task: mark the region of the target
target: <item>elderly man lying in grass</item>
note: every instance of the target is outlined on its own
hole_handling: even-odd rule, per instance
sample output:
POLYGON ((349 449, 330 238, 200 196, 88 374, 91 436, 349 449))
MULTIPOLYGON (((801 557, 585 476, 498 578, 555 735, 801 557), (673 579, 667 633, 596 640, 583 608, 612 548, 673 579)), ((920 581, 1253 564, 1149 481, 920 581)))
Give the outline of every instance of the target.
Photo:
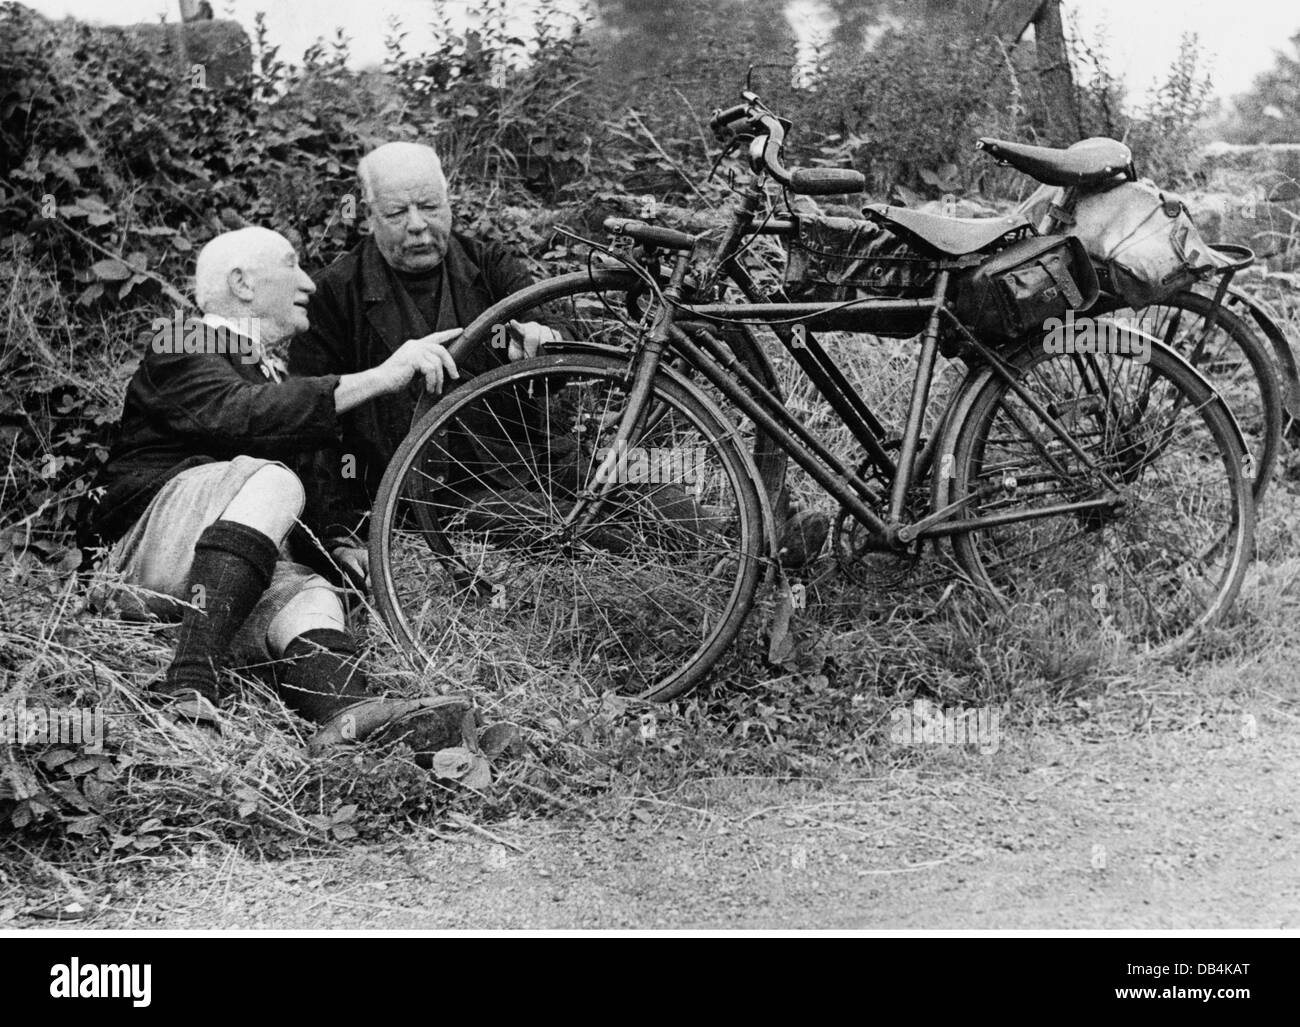
POLYGON ((203 313, 202 323, 158 322, 128 389, 116 440, 81 513, 83 550, 98 555, 100 565, 127 586, 124 613, 181 617, 176 653, 165 675, 151 686, 151 696, 185 719, 216 725, 215 707, 230 693, 222 669, 274 664, 279 693, 290 708, 318 726, 316 743, 347 738, 407 741, 419 756, 459 744, 468 701, 457 696, 401 701, 371 696, 337 591, 326 581, 288 558, 285 541, 303 510, 304 488, 289 466, 308 452, 337 444, 341 416, 378 397, 402 391, 416 378, 434 392, 455 369, 442 346, 456 331, 427 334, 400 342, 386 359, 363 371, 282 380, 266 359, 264 349, 308 328, 307 303, 315 288, 286 238, 264 228, 246 228, 219 236, 202 248, 196 264, 196 300, 203 313))

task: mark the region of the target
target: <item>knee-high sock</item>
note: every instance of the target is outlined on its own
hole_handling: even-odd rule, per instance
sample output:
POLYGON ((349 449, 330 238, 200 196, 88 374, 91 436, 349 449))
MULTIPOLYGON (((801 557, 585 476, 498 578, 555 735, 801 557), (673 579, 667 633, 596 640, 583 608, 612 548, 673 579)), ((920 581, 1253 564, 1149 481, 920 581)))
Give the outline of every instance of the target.
POLYGON ((289 664, 280 676, 279 692, 288 707, 311 722, 321 723, 360 700, 369 697, 368 679, 359 666, 358 646, 347 632, 331 628, 320 628, 307 631, 293 639, 286 648, 283 660, 289 664))
POLYGON ((194 605, 184 613, 175 656, 157 692, 172 695, 193 691, 215 703, 220 699, 218 671, 227 663, 232 640, 269 583, 277 556, 277 544, 261 531, 233 521, 219 520, 205 529, 196 544, 187 600, 194 605))

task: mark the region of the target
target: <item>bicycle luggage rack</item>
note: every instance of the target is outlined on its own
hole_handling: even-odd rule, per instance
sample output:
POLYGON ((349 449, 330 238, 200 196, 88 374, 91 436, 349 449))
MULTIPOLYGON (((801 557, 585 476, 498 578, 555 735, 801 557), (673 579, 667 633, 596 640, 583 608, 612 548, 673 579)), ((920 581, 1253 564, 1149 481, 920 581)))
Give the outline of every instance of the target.
POLYGON ((1204 274, 1202 280, 1218 279, 1212 305, 1202 327, 1200 335, 1188 358, 1189 362, 1195 365, 1202 355, 1211 334, 1218 322, 1218 315, 1232 280, 1236 273, 1252 265, 1256 259, 1254 251, 1249 247, 1237 244, 1211 244, 1211 249, 1232 262, 1221 267, 1211 269, 1204 274))

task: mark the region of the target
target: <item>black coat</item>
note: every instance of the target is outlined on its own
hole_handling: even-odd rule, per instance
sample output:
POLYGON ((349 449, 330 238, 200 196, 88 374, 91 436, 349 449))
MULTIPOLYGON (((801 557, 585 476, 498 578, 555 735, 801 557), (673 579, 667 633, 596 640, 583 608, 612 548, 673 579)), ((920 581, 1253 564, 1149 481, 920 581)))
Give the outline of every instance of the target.
MULTIPOLYGON (((437 324, 427 324, 369 237, 316 278, 317 291, 307 306, 311 329, 295 338, 290 346, 289 371, 297 377, 357 373, 379 365, 407 341, 436 331, 466 326, 499 300, 533 283, 526 265, 503 247, 453 233, 446 254, 436 273, 442 276, 437 324)), ((306 523, 328 548, 349 540, 353 545, 364 539, 364 524, 385 469, 410 428, 423 381, 418 377, 405 392, 372 400, 341 415, 342 445, 320 449, 299 470, 307 491, 306 523)), ((486 346, 463 356, 458 368, 462 382, 504 362, 506 353, 486 346)))
POLYGON ((122 415, 109 454, 80 510, 79 543, 85 551, 114 542, 128 530, 167 481, 188 468, 245 454, 295 465, 303 452, 338 443, 339 424, 333 400, 339 376, 329 374, 280 382, 272 382, 259 364, 245 362, 237 345, 214 346, 227 352, 189 353, 157 353, 146 336, 145 353, 128 386, 122 415))

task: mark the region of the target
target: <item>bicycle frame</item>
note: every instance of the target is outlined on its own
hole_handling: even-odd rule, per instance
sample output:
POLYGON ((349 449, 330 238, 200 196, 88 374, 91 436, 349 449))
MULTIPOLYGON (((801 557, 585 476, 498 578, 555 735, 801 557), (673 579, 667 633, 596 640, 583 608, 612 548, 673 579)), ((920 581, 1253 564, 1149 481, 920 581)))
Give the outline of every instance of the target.
MULTIPOLYGON (((942 328, 946 321, 1005 381, 1043 425, 1091 471, 1098 467, 1048 411, 1018 383, 1008 364, 966 330, 946 305, 953 272, 975 263, 969 257, 935 261, 938 279, 930 296, 916 299, 871 299, 848 302, 790 302, 782 292, 764 297, 739 259, 742 241, 753 234, 789 234, 791 222, 768 222, 755 229, 752 223, 765 195, 760 181, 745 197, 704 275, 706 283, 725 273, 743 292, 747 303, 686 303, 681 296, 692 253, 679 252, 648 336, 632 357, 628 405, 617 428, 612 452, 595 471, 596 489, 584 492, 568 520, 582 526, 592 522, 613 484, 614 455, 620 442, 629 446, 645 425, 654 373, 669 346, 770 436, 800 466, 888 548, 907 549, 918 540, 992 526, 1111 507, 1121 501, 1121 487, 1103 472, 1100 477, 1112 494, 1100 498, 951 522, 964 506, 981 495, 975 492, 909 526, 904 521, 908 491, 929 471, 942 430, 920 445, 942 328), (713 320, 765 322, 867 453, 869 460, 891 487, 884 517, 876 510, 883 502, 864 479, 840 460, 785 408, 779 397, 739 366, 726 367, 724 347, 707 330, 713 320), (920 355, 896 463, 884 447, 884 427, 809 330, 819 328, 897 334, 899 325, 911 319, 922 325, 920 355)), ((1063 476, 1068 472, 1033 433, 1029 433, 1045 461, 1063 476)))

